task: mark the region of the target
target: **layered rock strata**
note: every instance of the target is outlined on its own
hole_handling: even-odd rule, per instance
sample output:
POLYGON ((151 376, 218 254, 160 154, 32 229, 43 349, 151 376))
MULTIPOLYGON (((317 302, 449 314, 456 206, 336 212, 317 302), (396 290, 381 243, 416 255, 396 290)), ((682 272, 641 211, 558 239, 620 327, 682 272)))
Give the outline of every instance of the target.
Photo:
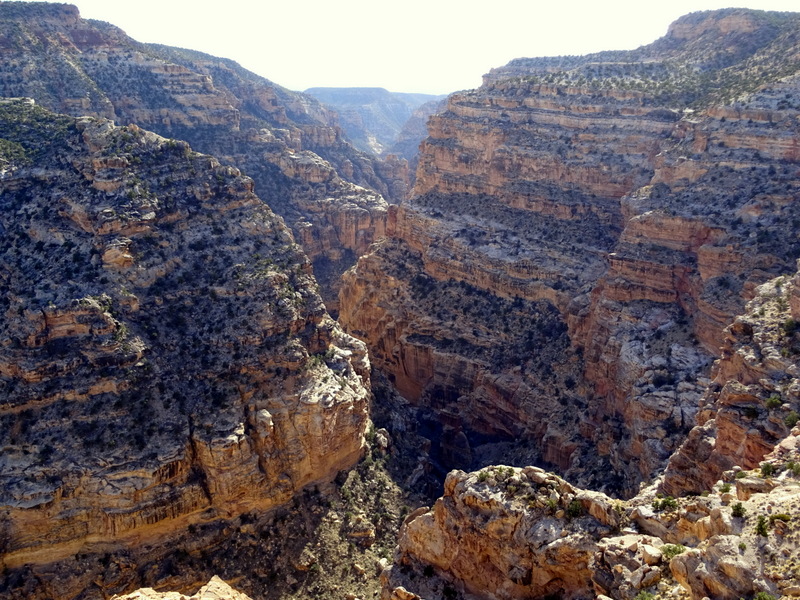
POLYGON ((337 275, 354 262, 356 256, 383 234, 387 206, 380 194, 398 199, 404 196, 407 183, 407 165, 398 159, 381 162, 354 149, 342 137, 334 115, 312 98, 283 88, 238 66, 235 62, 192 51, 138 43, 110 24, 83 20, 74 6, 36 3, 19 3, 0 7, 0 54, 4 58, 0 75, 0 95, 8 97, 31 97, 47 108, 75 116, 94 115, 135 124, 165 136, 189 141, 193 148, 235 165, 254 179, 257 194, 288 222, 320 272, 326 301, 335 303, 337 275))
MULTIPOLYGON (((349 140, 360 150, 379 155, 386 154, 398 141, 409 120, 425 113, 427 109, 418 114, 417 110, 424 105, 434 105, 444 97, 424 94, 390 92, 382 88, 348 88, 320 87, 307 89, 304 93, 312 96, 337 113, 342 129, 349 140)), ((411 159, 416 152, 417 146, 425 136, 424 120, 420 134, 416 139, 411 152, 406 158, 411 159)))
POLYGON ((794 199, 798 191, 798 108, 791 103, 800 83, 795 63, 780 58, 797 52, 797 15, 734 10, 689 15, 676 23, 665 38, 639 50, 559 59, 520 59, 489 74, 480 89, 450 96, 446 110, 430 119, 428 139, 423 143, 413 197, 391 212, 387 239, 349 273, 341 296, 341 323, 369 344, 376 365, 391 375, 407 398, 439 411, 443 425, 462 429, 478 445, 481 435, 523 437, 535 447, 527 459, 541 461, 584 483, 629 495, 658 472, 692 427, 725 327, 753 296, 757 285, 783 272, 792 272, 800 247, 791 230, 800 219, 794 199), (497 309, 476 317, 454 303, 428 302, 414 289, 463 285, 490 304, 537 302, 521 325, 508 323, 497 309), (560 341, 536 341, 515 356, 503 327, 530 340, 537 329, 558 332, 560 341), (471 349, 493 347, 495 365, 471 349), (469 342, 459 350, 456 338, 469 342))
POLYGON ((253 180, 180 142, 165 139, 134 126, 119 128, 104 119, 55 116, 29 102, 6 102, 0 105, 3 125, 0 228, 3 232, 0 319, 0 448, 0 558, 4 567, 3 588, 10 597, 75 597, 90 584, 78 577, 57 584, 45 578, 16 578, 15 568, 50 563, 72 555, 168 543, 174 531, 251 511, 263 511, 286 501, 308 483, 329 479, 361 457, 369 394, 369 365, 363 344, 343 333, 327 314, 311 274, 311 265, 281 220, 253 192, 253 180))

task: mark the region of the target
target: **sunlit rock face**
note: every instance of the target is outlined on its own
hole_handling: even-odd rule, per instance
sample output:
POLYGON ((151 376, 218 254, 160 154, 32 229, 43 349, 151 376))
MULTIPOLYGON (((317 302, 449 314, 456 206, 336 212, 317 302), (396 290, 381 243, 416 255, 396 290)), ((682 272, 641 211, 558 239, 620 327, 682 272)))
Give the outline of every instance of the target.
MULTIPOLYGON (((105 118, 57 116, 26 101, 0 103, 4 139, 0 152, 0 218, 3 295, 0 307, 0 449, 0 555, 8 577, 2 584, 8 593, 17 567, 51 563, 81 553, 160 546, 188 527, 280 505, 309 483, 328 480, 360 458, 367 419, 369 368, 364 345, 341 331, 324 309, 307 259, 281 220, 253 192, 253 180, 186 145, 134 127, 116 127, 105 118)), ((27 579, 28 597, 47 597, 49 582, 37 578, 27 579)), ((60 593, 69 598, 91 584, 75 575, 60 593)))
POLYGON ((797 95, 800 77, 784 57, 797 51, 797 15, 731 10, 688 15, 677 22, 667 36, 635 51, 546 59, 519 59, 488 73, 481 88, 450 96, 446 109, 429 120, 429 137, 423 143, 412 197, 390 213, 386 239, 348 273, 341 294, 341 323, 369 345, 376 366, 390 374, 405 397, 440 414, 443 426, 464 432, 474 446, 489 436, 530 441, 528 456, 590 486, 630 494, 662 468, 693 426, 725 328, 753 296, 757 285, 781 273, 793 273, 800 246, 793 229, 800 220, 797 207, 799 142, 797 95))
POLYGON ((132 123, 167 137, 188 141, 195 150, 213 155, 222 162, 234 165, 254 180, 256 194, 286 221, 311 259, 321 283, 324 301, 335 311, 339 275, 373 242, 384 234, 387 204, 384 198, 400 200, 408 189, 408 162, 395 158, 382 161, 355 149, 343 138, 335 115, 312 97, 293 92, 242 68, 236 62, 193 51, 137 42, 110 24, 82 19, 75 6, 38 3, 14 3, 0 6, 0 97, 30 97, 51 110, 75 116, 91 115, 106 117, 122 125, 132 123))

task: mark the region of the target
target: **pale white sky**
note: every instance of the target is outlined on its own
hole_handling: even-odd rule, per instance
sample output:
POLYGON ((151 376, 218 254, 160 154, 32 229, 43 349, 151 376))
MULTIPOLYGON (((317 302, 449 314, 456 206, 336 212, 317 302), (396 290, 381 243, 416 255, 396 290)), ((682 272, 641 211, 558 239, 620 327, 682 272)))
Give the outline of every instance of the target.
POLYGON ((514 58, 588 53, 603 50, 631 49, 650 42, 665 34, 669 24, 681 15, 694 11, 739 6, 767 10, 800 11, 800 0, 669 0, 665 2, 646 2, 642 0, 400 0, 213 0, 74 0, 83 17, 107 21, 119 27, 135 39, 194 49, 235 60, 245 67, 285 87, 296 90, 319 86, 376 86, 399 92, 447 93, 480 85, 483 73, 514 58))

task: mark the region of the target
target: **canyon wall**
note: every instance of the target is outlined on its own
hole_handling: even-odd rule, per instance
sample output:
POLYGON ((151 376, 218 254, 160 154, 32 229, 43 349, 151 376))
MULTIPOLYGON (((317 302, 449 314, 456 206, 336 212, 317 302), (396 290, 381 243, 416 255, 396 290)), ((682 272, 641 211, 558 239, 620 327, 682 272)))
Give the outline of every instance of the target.
POLYGON ((3 136, 0 163, 3 298, 0 302, 0 448, 0 559, 4 568, 1 585, 7 597, 73 597, 90 589, 102 595, 103 575, 89 569, 62 582, 36 572, 69 557, 168 544, 175 532, 283 504, 307 484, 329 480, 361 457, 369 396, 369 365, 364 344, 343 333, 328 315, 317 291, 309 261, 283 223, 253 192, 253 180, 182 143, 131 126, 118 128, 105 118, 56 116, 26 100, 0 103, 3 136))
POLYGON ((407 162, 397 159, 378 160, 354 149, 342 136, 334 114, 311 97, 292 92, 250 72, 234 62, 194 51, 138 43, 110 24, 82 19, 74 6, 37 3, 16 3, 0 6, 0 97, 31 97, 47 108, 74 116, 91 115, 112 119, 122 124, 133 123, 164 136, 188 141, 194 149, 216 156, 221 162, 233 164, 254 180, 257 194, 285 219, 312 260, 323 286, 323 298, 335 309, 338 276, 371 244, 383 235, 387 205, 381 194, 396 201, 405 195, 408 181, 407 162))
POLYGON ((450 96, 446 110, 430 119, 411 198, 390 213, 386 239, 346 274, 341 296, 341 323, 367 343, 376 366, 387 372, 408 399, 439 414, 444 427, 462 431, 474 447, 492 438, 525 441, 531 446, 526 456, 590 487, 630 495, 660 471, 695 423, 714 357, 724 340, 723 328, 742 310, 758 284, 793 269, 800 250, 793 228, 800 220, 794 200, 798 191, 798 107, 793 104, 800 78, 783 57, 797 51, 796 15, 731 10, 689 15, 678 21, 666 37, 636 51, 550 59, 519 59, 486 75, 482 88, 450 96), (443 292, 457 285, 455 297, 443 292))
POLYGON ((505 599, 557 595, 563 598, 640 598, 645 596, 736 599, 766 594, 772 597, 792 597, 800 593, 797 509, 800 471, 800 387, 797 378, 800 361, 800 333, 797 322, 800 293, 800 275, 778 277, 758 287, 744 314, 725 330, 726 342, 714 367, 714 379, 704 395, 697 425, 671 459, 665 473, 627 502, 578 488, 536 467, 491 466, 472 473, 454 470, 447 477, 443 494, 431 509, 423 508, 409 515, 401 529, 394 563, 381 574, 384 600, 412 600, 431 597, 505 599))

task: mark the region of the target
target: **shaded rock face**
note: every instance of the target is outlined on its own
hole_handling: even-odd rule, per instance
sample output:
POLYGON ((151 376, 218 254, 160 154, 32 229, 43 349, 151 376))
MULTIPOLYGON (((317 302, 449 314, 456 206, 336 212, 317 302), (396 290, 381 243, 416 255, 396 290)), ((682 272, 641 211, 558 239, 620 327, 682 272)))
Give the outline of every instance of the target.
MULTIPOLYGON (((306 484, 331 478, 361 456, 369 395, 369 366, 363 344, 343 333, 327 314, 316 290, 309 262, 281 220, 253 192, 253 180, 180 142, 165 139, 134 126, 119 128, 103 118, 54 116, 31 102, 0 103, 3 137, 0 149, 0 217, 3 297, 0 301, 0 479, 0 556, 5 569, 1 586, 9 593, 21 584, 24 597, 48 596, 48 581, 14 577, 16 567, 56 561, 77 554, 165 544, 176 530, 282 504, 306 484)), ((58 593, 71 598, 89 584, 77 578, 58 593)))
POLYGON ((110 24, 83 20, 74 6, 31 3, 0 6, 0 54, 3 58, 0 95, 8 97, 31 97, 52 110, 76 116, 93 115, 136 124, 159 134, 188 141, 195 149, 236 165, 254 180, 257 194, 287 221, 322 276, 324 297, 335 310, 336 279, 368 245, 383 235, 387 206, 380 194, 397 199, 404 197, 408 181, 406 163, 396 159, 381 162, 354 149, 342 137, 334 115, 312 98, 285 89, 240 67, 235 62, 188 50, 138 43, 110 24))
POLYGON ((792 229, 800 219, 794 198, 798 191, 798 106, 793 105, 800 77, 781 57, 798 51, 797 15, 733 10, 690 15, 677 23, 672 34, 636 51, 551 59, 519 59, 487 75, 481 89, 450 96, 446 109, 429 120, 429 136, 422 145, 413 196, 390 214, 387 239, 347 274, 341 296, 341 323, 369 345, 376 365, 391 375, 408 398, 440 411, 443 423, 488 435, 523 437, 534 445, 527 460, 538 460, 587 485, 628 495, 662 469, 694 423, 723 331, 763 281, 793 270, 800 248, 792 229), (489 306, 511 301, 538 303, 522 324, 507 320, 497 309, 479 317, 455 303, 427 303, 412 288, 463 285, 486 297, 489 306), (504 328, 533 342, 517 356, 512 351, 504 328), (475 345, 493 348, 496 364, 478 360, 475 345), (559 334, 545 339, 535 337, 537 329, 559 334), (499 393, 486 392, 488 378, 499 393), (453 338, 470 342, 459 350, 453 338))
MULTIPOLYGON (((394 144, 389 148, 388 152, 408 161, 410 173, 412 177, 416 172, 419 156, 419 147, 421 143, 427 136, 427 122, 429 117, 444 110, 447 103, 445 98, 428 101, 421 105, 413 112, 400 131, 394 144)), ((412 178, 411 184, 415 182, 412 178)))

